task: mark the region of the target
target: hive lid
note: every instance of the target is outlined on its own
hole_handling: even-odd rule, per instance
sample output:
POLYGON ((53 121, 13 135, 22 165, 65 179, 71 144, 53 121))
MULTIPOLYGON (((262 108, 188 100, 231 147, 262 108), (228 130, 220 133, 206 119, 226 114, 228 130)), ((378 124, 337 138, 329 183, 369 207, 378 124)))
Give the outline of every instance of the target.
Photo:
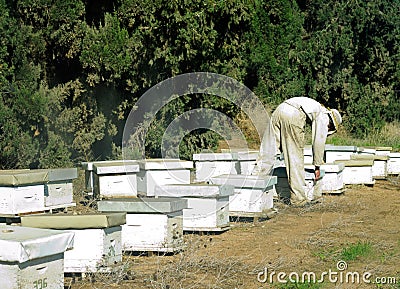
POLYGON ((349 159, 351 160, 337 160, 333 163, 336 163, 334 164, 343 163, 345 167, 362 167, 373 166, 374 160, 370 159, 372 160, 365 159, 367 160, 358 159, 360 160, 349 159))
POLYGON ((324 173, 335 173, 343 171, 345 166, 344 165, 343 163, 327 163, 320 166, 321 171, 322 169, 326 172, 324 173))
POLYGON ((189 169, 193 168, 193 163, 192 161, 188 161, 177 159, 148 159, 144 160, 141 160, 137 161, 141 170, 153 170, 184 169, 189 169))
POLYGON ((274 176, 252 175, 227 174, 214 177, 210 178, 210 183, 214 184, 223 185, 225 184, 232 185, 236 188, 248 188, 261 189, 265 189, 277 183, 277 178, 274 176))
MULTIPOLYGON (((47 177, 47 181, 51 182, 58 181, 69 180, 76 179, 78 176, 77 168, 60 168, 56 169, 41 169, 37 170, 38 171, 46 171, 48 172, 47 177)), ((36 171, 36 170, 30 170, 32 171, 36 171)))
POLYGON ((325 151, 341 151, 356 152, 357 150, 357 146, 343 146, 331 145, 327 144, 325 147, 325 151))
POLYGON ((240 161, 246 161, 257 160, 259 156, 259 152, 257 151, 251 151, 247 152, 238 152, 237 155, 237 159, 240 161))
POLYGON ((193 154, 193 160, 196 161, 230 161, 237 160, 238 158, 238 153, 235 153, 228 152, 224 153, 205 153, 193 154))
POLYGON ((116 212, 139 213, 170 213, 180 211, 187 208, 187 200, 182 199, 178 198, 114 198, 116 199, 105 200, 98 202, 98 210, 105 212, 116 212))
POLYGON ((105 228, 117 226, 122 225, 126 223, 126 213, 91 213, 89 214, 74 215, 72 214, 56 214, 34 215, 21 216, 21 225, 26 227, 30 227, 50 229, 78 229, 101 228, 105 228))
POLYGON ((0 225, 0 261, 7 262, 17 262, 22 263, 26 261, 62 253, 69 249, 73 249, 74 236, 74 232, 62 232, 55 230, 33 228, 14 226, 0 225))
POLYGON ((77 178, 77 168, 61 168, 59 169, 45 169, 23 170, 10 170, 0 171, 0 185, 7 186, 19 186, 24 185, 43 184, 48 182, 52 182, 66 180, 71 180, 77 178))
POLYGON ((378 155, 360 154, 354 154, 350 156, 351 159, 358 160, 372 160, 385 161, 389 159, 389 156, 385 155, 378 155))
POLYGON ((139 164, 135 161, 111 161, 109 162, 94 163, 93 166, 93 170, 97 175, 110 174, 117 174, 132 173, 139 172, 139 164))
POLYGON ((27 185, 42 184, 47 183, 48 179, 48 171, 44 170, 22 170, 20 171, 0 171, 0 185, 5 186, 16 186, 27 185))
POLYGON ((155 196, 170 197, 210 197, 229 196, 234 194, 234 187, 231 185, 226 185, 204 184, 177 184, 175 185, 168 185, 156 186, 154 192, 155 196))
POLYGON ((81 162, 81 168, 85 170, 92 171, 93 171, 95 163, 96 164, 109 163, 113 163, 113 162, 117 163, 119 162, 128 161, 128 160, 108 160, 106 161, 99 161, 85 162, 81 162))

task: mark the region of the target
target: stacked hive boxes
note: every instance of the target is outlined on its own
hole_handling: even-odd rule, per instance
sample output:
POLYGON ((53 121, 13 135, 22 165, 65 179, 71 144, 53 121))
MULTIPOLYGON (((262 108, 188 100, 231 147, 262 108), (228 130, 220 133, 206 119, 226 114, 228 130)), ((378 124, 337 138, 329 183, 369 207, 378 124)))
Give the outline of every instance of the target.
POLYGON ((0 214, 19 215, 17 214, 36 212, 65 207, 74 206, 73 199, 73 189, 72 180, 77 178, 77 169, 52 169, 46 170, 22 170, 0 171, 0 214))
POLYGON ((155 195, 161 197, 169 197, 182 198, 186 200, 188 207, 183 210, 183 229, 186 231, 224 231, 229 229, 229 205, 230 207, 229 199, 234 193, 232 186, 225 185, 225 186, 202 184, 190 184, 188 185, 169 185, 157 186, 155 190, 155 195))
POLYGON ((21 219, 21 225, 25 227, 29 227, 60 230, 74 233, 75 239, 73 249, 66 252, 64 256, 64 272, 79 273, 109 271, 115 264, 119 264, 122 260, 121 225, 125 224, 125 213, 94 213, 78 215, 67 214, 53 215, 39 215, 23 216, 21 219))
POLYGON ((105 212, 126 212, 126 224, 122 225, 122 247, 124 251, 146 251, 173 252, 180 251, 183 247, 183 227, 182 218, 183 214, 182 210, 187 208, 187 201, 182 199, 170 198, 141 198, 117 199, 105 200, 98 202, 98 210, 105 212))
POLYGON ((149 159, 138 161, 140 170, 137 176, 137 185, 138 191, 142 193, 148 197, 153 197, 156 185, 177 184, 190 184, 190 171, 193 167, 193 162, 176 159, 149 159))
POLYGON ((139 171, 139 164, 133 161, 122 161, 118 162, 114 161, 110 162, 104 162, 93 163, 93 179, 94 195, 100 198, 121 197, 127 196, 132 197, 137 197, 137 174, 139 171))
POLYGON ((355 154, 351 155, 351 160, 371 160, 373 161, 372 170, 372 177, 375 179, 386 179, 387 177, 387 163, 389 159, 389 155, 380 155, 374 154, 376 155, 370 154, 355 154))
POLYGON ((273 209, 273 201, 274 187, 277 182, 277 177, 273 176, 263 176, 241 175, 223 175, 211 178, 210 183, 221 185, 230 185, 234 187, 235 194, 229 197, 229 214, 232 216, 240 216, 244 217, 251 216, 258 216, 270 209, 273 209))
POLYGON ((6 276, 1 279, 1 289, 8 289, 33 288, 51 288, 64 289, 64 252, 73 247, 74 239, 74 234, 70 232, 62 232, 51 230, 2 225, 0 228, 0 276, 6 276))

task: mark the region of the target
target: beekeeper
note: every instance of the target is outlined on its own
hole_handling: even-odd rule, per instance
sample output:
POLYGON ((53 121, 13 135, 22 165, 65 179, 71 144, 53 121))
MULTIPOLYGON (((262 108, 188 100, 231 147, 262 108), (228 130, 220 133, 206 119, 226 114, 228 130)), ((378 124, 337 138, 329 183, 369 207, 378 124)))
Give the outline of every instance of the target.
POLYGON ((303 206, 310 203, 306 195, 305 188, 304 147, 305 125, 307 121, 311 122, 312 130, 312 141, 313 163, 315 167, 315 180, 320 179, 320 167, 324 162, 324 155, 325 143, 328 135, 335 133, 342 121, 340 113, 335 109, 330 109, 326 108, 318 102, 308 97, 295 97, 285 101, 278 106, 271 116, 271 127, 275 137, 276 151, 277 156, 283 153, 291 194, 291 198, 290 203, 295 206, 303 206))

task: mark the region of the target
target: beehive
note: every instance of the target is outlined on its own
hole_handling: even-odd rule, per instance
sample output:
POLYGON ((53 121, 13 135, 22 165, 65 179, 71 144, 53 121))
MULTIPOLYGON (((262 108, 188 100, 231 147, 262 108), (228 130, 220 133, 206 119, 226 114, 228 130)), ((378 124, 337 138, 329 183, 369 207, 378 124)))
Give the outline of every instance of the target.
POLYGON ((326 145, 325 148, 325 162, 328 163, 333 163, 337 160, 348 160, 352 154, 354 154, 358 152, 358 148, 355 146, 342 146, 330 145, 326 145))
POLYGON ((320 169, 324 171, 324 176, 322 180, 322 192, 325 193, 330 194, 334 194, 343 193, 344 191, 344 182, 343 178, 344 164, 342 163, 337 163, 335 164, 327 164, 321 165, 320 169))
POLYGON ((259 156, 259 152, 257 151, 240 151, 237 153, 240 171, 239 174, 246 175, 251 175, 253 172, 257 162, 257 160, 259 156))
MULTIPOLYGON (((320 179, 315 182, 315 174, 314 170, 315 166, 313 165, 305 165, 305 170, 304 191, 306 196, 309 200, 313 200, 315 196, 322 196, 322 184, 325 173, 324 169, 320 169, 320 179)), ((274 168, 273 175, 277 177, 276 192, 279 198, 285 201, 289 200, 291 196, 290 187, 288 182, 288 178, 286 168, 282 165, 274 168)))
POLYGON ((139 166, 137 162, 133 161, 123 161, 117 162, 114 161, 110 162, 93 163, 94 181, 94 194, 100 198, 123 197, 137 197, 137 174, 139 171, 139 166))
POLYGON ((230 215, 235 216, 247 216, 253 214, 261 213, 269 209, 273 208, 273 201, 274 187, 277 182, 277 177, 273 176, 231 175, 223 175, 211 178, 210 182, 214 184, 223 185, 233 185, 235 194, 229 197, 229 207, 230 215))
POLYGON ((366 159, 368 160, 336 160, 334 164, 343 163, 345 167, 343 171, 343 180, 345 185, 357 184, 372 185, 375 183, 372 172, 372 168, 374 161, 366 159))
POLYGON ((374 179, 386 179, 387 177, 387 164, 389 159, 389 155, 373 155, 357 154, 353 154, 355 155, 351 155, 351 159, 358 160, 373 160, 372 173, 372 175, 374 179))
POLYGON ((230 153, 205 153, 193 154, 193 160, 195 163, 195 182, 203 182, 207 181, 212 177, 224 174, 237 174, 240 170, 237 153, 230 153))
POLYGON ((190 171, 193 167, 193 162, 176 159, 147 159, 138 161, 140 169, 139 173, 137 175, 138 192, 142 192, 145 196, 150 197, 154 196, 154 189, 157 185, 176 184, 190 184, 190 171))
POLYGON ((394 152, 389 154, 389 158, 387 166, 387 170, 389 175, 399 175, 400 173, 400 153, 396 153, 394 152))
POLYGON ((98 207, 99 211, 110 212, 126 212, 126 224, 122 226, 122 247, 124 251, 144 251, 167 252, 175 252, 183 249, 183 224, 182 220, 183 214, 182 210, 187 208, 187 201, 182 199, 172 198, 117 198, 115 199, 105 200, 98 202, 98 207))
POLYGON ((74 247, 72 250, 66 252, 64 256, 64 272, 73 273, 99 272, 111 270, 114 265, 116 265, 122 261, 122 248, 121 225, 125 224, 125 213, 92 213, 78 215, 66 214, 31 215, 21 217, 21 225, 27 227, 54 229, 64 231, 73 232, 75 236, 74 247))
POLYGON ((12 226, 0 225, 0 281, 2 289, 40 288, 59 289, 64 289, 64 269, 63 264, 65 251, 73 248, 74 238, 74 234, 70 232, 62 232, 50 230, 12 226))
POLYGON ((81 167, 84 171, 85 175, 85 191, 86 191, 88 195, 93 195, 94 185, 95 181, 94 180, 94 165, 96 164, 100 164, 104 162, 109 163, 116 162, 114 163, 119 163, 122 161, 120 160, 109 160, 107 161, 103 161, 87 162, 83 162, 81 163, 81 167))
POLYGON ((172 185, 156 186, 155 193, 156 196, 181 198, 186 199, 189 207, 183 210, 183 231, 223 231, 229 229, 229 197, 234 194, 234 190, 233 186, 225 185, 224 186, 204 184, 189 184, 185 185, 172 185))
POLYGON ((47 179, 44 189, 44 197, 45 207, 55 207, 65 205, 73 204, 73 180, 78 177, 77 168, 61 168, 59 169, 52 169, 42 170, 48 172, 47 179))

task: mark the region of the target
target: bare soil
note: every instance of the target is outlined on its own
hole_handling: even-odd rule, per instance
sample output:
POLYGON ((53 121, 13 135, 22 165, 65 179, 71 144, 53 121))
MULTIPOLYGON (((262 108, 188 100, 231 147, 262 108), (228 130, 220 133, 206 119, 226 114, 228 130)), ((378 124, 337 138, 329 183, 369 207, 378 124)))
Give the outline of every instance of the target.
POLYGON ((294 208, 278 203, 279 213, 273 218, 255 222, 247 220, 233 220, 231 230, 218 234, 185 234, 187 250, 173 255, 124 255, 124 267, 111 274, 96 274, 93 279, 85 278, 72 285, 69 277, 65 281, 66 288, 162 288, 166 289, 187 288, 243 288, 247 289, 276 288, 400 288, 400 177, 392 177, 387 180, 377 181, 373 187, 363 186, 348 187, 343 195, 326 195, 322 203, 306 208, 294 208), (315 272, 318 280, 323 271, 330 271, 338 273, 357 272, 360 276, 367 272, 371 273, 370 281, 375 282, 376 278, 386 277, 388 282, 394 283, 394 277, 398 284, 367 284, 361 281, 357 284, 349 282, 330 282, 326 275, 323 283, 311 284, 307 287, 292 284, 280 285, 275 274, 273 282, 260 282, 265 275, 259 272, 265 272, 265 268, 276 273, 283 272, 288 275, 293 271, 301 277, 303 272, 315 272), (343 250, 354 247, 358 243, 370 245, 371 250, 347 261, 347 269, 340 271, 336 264, 344 258, 343 250))

